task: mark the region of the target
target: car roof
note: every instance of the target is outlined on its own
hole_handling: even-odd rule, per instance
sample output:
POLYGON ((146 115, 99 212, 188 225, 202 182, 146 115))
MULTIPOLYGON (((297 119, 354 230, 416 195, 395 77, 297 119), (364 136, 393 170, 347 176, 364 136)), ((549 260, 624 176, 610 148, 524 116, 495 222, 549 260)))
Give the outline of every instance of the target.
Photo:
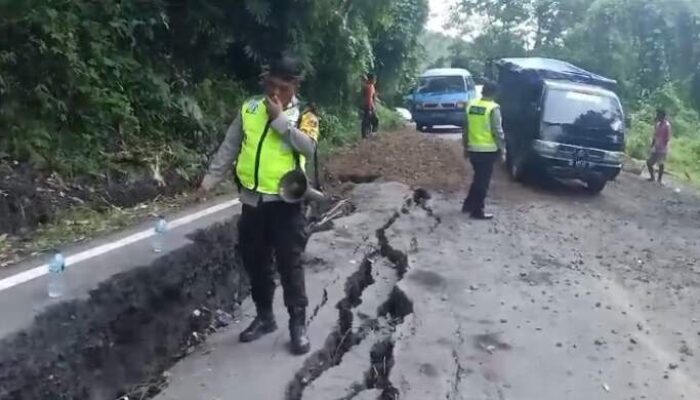
POLYGON ((555 79, 567 81, 579 82, 585 84, 591 84, 608 88, 614 90, 618 84, 615 80, 587 71, 570 63, 556 59, 532 57, 526 58, 506 58, 498 60, 497 63, 500 67, 517 74, 543 80, 551 80, 555 79))
POLYGON ((471 74, 468 70, 459 68, 439 68, 435 69, 430 69, 424 72, 420 77, 426 77, 447 76, 471 76, 471 74))
POLYGON ((537 57, 525 57, 519 58, 505 58, 500 60, 500 63, 513 65, 523 69, 546 70, 561 72, 576 72, 574 73, 588 72, 570 63, 556 59, 537 57))
POLYGON ((544 80, 545 85, 549 88, 554 89, 576 91, 581 91, 582 89, 587 92, 596 94, 600 95, 609 96, 617 98, 617 95, 612 91, 602 87, 583 83, 562 81, 550 80, 544 80))

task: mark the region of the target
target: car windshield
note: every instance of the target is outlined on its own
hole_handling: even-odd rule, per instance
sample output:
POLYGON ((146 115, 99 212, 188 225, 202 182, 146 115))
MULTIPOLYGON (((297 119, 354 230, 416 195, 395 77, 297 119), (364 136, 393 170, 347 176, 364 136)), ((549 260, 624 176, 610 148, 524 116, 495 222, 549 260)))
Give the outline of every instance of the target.
POLYGON ((550 90, 547 95, 545 103, 543 120, 547 123, 552 124, 577 124, 584 123, 592 125, 615 124, 622 120, 622 113, 620 103, 615 97, 603 95, 595 93, 566 90, 550 90))
POLYGON ((437 76, 433 77, 424 77, 420 79, 420 82, 416 93, 420 94, 433 93, 462 93, 466 91, 466 88, 464 78, 460 76, 437 76))

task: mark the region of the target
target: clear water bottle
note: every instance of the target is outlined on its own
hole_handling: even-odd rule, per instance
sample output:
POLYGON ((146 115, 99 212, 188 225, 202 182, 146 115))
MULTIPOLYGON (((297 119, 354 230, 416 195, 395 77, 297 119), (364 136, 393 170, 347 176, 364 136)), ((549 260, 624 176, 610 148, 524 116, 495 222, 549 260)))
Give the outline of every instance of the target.
POLYGON ((51 298, 58 298, 65 295, 67 287, 65 279, 66 279, 65 274, 66 265, 64 257, 60 251, 55 251, 54 255, 49 264, 49 272, 48 295, 51 298))
POLYGON ((163 216, 159 216, 154 229, 155 230, 155 234, 153 238, 153 251, 156 253, 162 253, 163 249, 165 238, 166 233, 168 229, 167 222, 163 216))

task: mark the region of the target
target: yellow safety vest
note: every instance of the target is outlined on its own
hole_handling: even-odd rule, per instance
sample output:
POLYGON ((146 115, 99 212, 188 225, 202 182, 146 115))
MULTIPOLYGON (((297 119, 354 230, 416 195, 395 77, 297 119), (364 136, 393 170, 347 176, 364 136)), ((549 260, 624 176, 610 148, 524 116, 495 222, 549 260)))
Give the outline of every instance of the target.
POLYGON ((498 104, 489 100, 481 99, 471 102, 467 110, 468 128, 468 150, 475 152, 494 152, 498 151, 498 145, 492 133, 491 118, 491 114, 494 109, 498 107, 498 104))
MULTIPOLYGON (((287 173, 298 167, 305 170, 305 157, 299 154, 297 162, 293 149, 283 138, 281 134, 271 127, 267 109, 263 99, 258 98, 247 101, 241 109, 241 117, 243 132, 242 146, 236 165, 236 174, 241 185, 245 188, 263 194, 279 194, 279 181, 287 173)), ((308 116, 306 112, 302 118, 302 125, 311 126, 316 130, 306 134, 317 140, 318 128, 318 121, 315 115, 308 116)), ((285 115, 296 124, 300 117, 298 108, 296 106, 284 111, 285 115)), ((301 126, 301 130, 307 131, 301 126)))

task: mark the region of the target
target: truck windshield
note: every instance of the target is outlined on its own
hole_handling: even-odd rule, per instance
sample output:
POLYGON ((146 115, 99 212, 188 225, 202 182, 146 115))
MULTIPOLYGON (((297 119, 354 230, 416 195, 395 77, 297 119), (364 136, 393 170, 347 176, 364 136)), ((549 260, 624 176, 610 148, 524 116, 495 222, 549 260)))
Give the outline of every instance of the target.
POLYGON ((465 79, 461 76, 437 76, 433 77, 425 77, 421 78, 416 93, 420 94, 433 93, 462 93, 466 92, 465 79))
POLYGON ((545 103, 543 119, 545 123, 554 124, 573 124, 600 125, 615 125, 621 122, 623 117, 621 107, 618 100, 615 97, 592 93, 556 89, 548 91, 545 103))

